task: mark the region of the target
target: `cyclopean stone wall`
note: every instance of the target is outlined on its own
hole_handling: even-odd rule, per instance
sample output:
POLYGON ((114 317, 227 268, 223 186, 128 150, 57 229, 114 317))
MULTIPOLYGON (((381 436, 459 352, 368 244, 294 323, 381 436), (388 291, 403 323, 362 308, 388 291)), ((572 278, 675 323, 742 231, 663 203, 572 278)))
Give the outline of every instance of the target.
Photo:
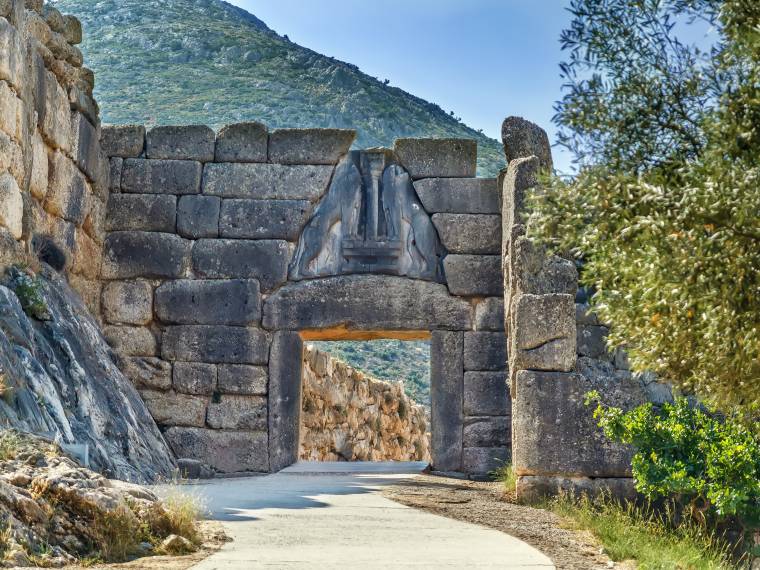
POLYGON ((302 414, 300 444, 300 459, 307 461, 430 461, 430 436, 424 407, 416 403, 404 393, 403 384, 386 382, 372 378, 327 354, 307 345, 304 350, 302 414))
POLYGON ((517 477, 517 494, 527 498, 567 491, 596 493, 604 489, 619 495, 633 495, 630 448, 609 442, 593 420, 592 411, 584 402, 586 393, 596 389, 608 404, 628 409, 648 401, 659 403, 672 399, 670 389, 649 375, 634 376, 628 369, 625 353, 619 349, 609 352, 605 340, 609 328, 589 312, 587 292, 578 290, 578 276, 573 262, 549 254, 540 246, 526 237, 524 203, 526 195, 539 190, 540 172, 552 165, 547 136, 539 127, 513 116, 504 122, 503 135, 506 153, 510 162, 503 178, 503 196, 505 305, 508 309, 506 323, 509 346, 510 391, 513 402, 513 464, 517 477))
POLYGON ((134 381, 177 456, 203 460, 220 472, 277 471, 298 459, 303 339, 380 338, 431 338, 432 456, 436 469, 484 473, 509 456, 509 401, 506 389, 506 345, 503 327, 500 196, 495 179, 475 179, 476 144, 461 140, 398 140, 394 149, 348 152, 356 133, 343 130, 269 130, 258 123, 231 125, 216 134, 208 127, 157 127, 147 132, 140 126, 104 127, 102 142, 110 159, 111 186, 104 253, 102 307, 106 336, 121 357, 123 370, 134 381))
POLYGON ((108 194, 108 163, 100 148, 98 107, 92 97, 94 78, 93 72, 83 66, 82 54, 76 46, 82 39, 82 27, 76 18, 63 15, 51 6, 38 1, 9 0, 0 3, 0 267, 25 260, 30 254, 37 255, 63 271, 91 309, 97 314, 101 252, 104 235, 105 206, 108 194))

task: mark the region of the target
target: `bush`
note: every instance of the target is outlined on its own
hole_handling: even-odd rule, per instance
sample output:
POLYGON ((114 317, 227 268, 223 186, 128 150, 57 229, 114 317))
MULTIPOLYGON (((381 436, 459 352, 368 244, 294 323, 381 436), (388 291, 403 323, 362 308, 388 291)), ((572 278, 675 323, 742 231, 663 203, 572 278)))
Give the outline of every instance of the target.
POLYGON ((587 400, 598 402, 594 415, 606 436, 614 441, 632 445, 635 449, 632 465, 637 490, 650 499, 661 498, 672 498, 688 508, 688 513, 703 526, 713 526, 738 520, 743 527, 757 527, 760 520, 760 441, 743 423, 731 417, 722 418, 690 405, 686 398, 679 398, 672 404, 665 404, 659 409, 648 403, 627 412, 601 404, 598 393, 590 393, 587 400))

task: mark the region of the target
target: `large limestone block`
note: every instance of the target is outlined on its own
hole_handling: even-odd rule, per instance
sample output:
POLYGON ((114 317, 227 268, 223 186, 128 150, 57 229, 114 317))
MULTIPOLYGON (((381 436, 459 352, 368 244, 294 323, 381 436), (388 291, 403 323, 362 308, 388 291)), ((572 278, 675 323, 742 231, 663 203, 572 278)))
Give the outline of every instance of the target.
POLYGON ((0 174, 0 226, 5 227, 13 238, 17 240, 22 237, 23 229, 23 200, 21 192, 15 179, 8 172, 0 174))
POLYGON ((43 137, 48 144, 54 149, 58 149, 64 152, 71 152, 71 132, 70 105, 66 92, 61 86, 54 75, 42 67, 38 74, 38 78, 41 82, 36 93, 36 106, 38 114, 38 124, 43 137))
POLYGON ((71 151, 77 165, 85 174, 90 181, 94 181, 98 180, 100 173, 107 168, 105 165, 106 158, 101 149, 97 130, 84 115, 78 112, 71 112, 71 151))
POLYGON ((215 163, 205 165, 203 180, 203 193, 228 198, 269 199, 290 199, 316 201, 327 189, 333 170, 333 166, 319 165, 289 165, 267 164, 215 163))
POLYGON ((264 200, 226 199, 222 201, 219 222, 219 235, 224 238, 273 239, 284 239, 293 242, 297 240, 312 210, 312 205, 309 201, 301 200, 264 200))
POLYGON ((513 303, 514 321, 514 329, 510 340, 511 344, 510 357, 515 361, 510 361, 510 367, 515 371, 523 369, 569 371, 574 369, 576 357, 575 297, 565 294, 551 295, 519 295, 513 303))
POLYGON ((198 276, 214 279, 246 278, 254 278, 258 280, 263 291, 270 291, 286 281, 288 264, 290 259, 291 249, 288 242, 279 240, 226 240, 202 239, 194 243, 192 254, 193 269, 198 276))
POLYGON ((463 449, 463 470, 469 474, 483 476, 488 476, 494 471, 504 466, 504 464, 509 462, 511 455, 509 447, 474 447, 463 449))
POLYGON ((155 306, 156 314, 160 321, 166 324, 192 324, 249 325, 259 322, 261 317, 261 299, 258 282, 254 280, 178 280, 165 283, 157 288, 155 294, 155 306))
POLYGON ((90 193, 88 185, 84 176, 69 158, 60 152, 56 152, 52 155, 49 165, 49 184, 44 205, 46 211, 78 226, 82 225, 87 213, 87 200, 90 193))
POLYGON ((269 446, 269 464, 272 472, 277 472, 298 461, 301 410, 303 361, 303 343, 298 333, 289 331, 281 331, 274 334, 269 369, 269 409, 268 424, 269 446))
POLYGON ((426 211, 431 214, 438 213, 500 214, 500 190, 495 179, 477 178, 454 179, 450 178, 431 178, 415 181, 414 187, 426 211))
POLYGON ((400 161, 410 173, 413 179, 432 178, 462 178, 475 177, 477 168, 477 141, 469 139, 414 139, 409 138, 395 140, 394 149, 400 161))
POLYGON ((610 360, 614 359, 614 353, 608 350, 606 339, 609 332, 608 328, 604 326, 577 325, 577 349, 578 355, 595 359, 610 360))
POLYGON ((138 277, 151 278, 178 278, 184 275, 189 264, 190 250, 190 242, 172 234, 148 232, 115 232, 108 235, 104 244, 104 255, 102 273, 103 279, 129 279, 138 277))
POLYGON ((609 478, 533 476, 523 476, 517 478, 516 487, 516 493, 519 499, 529 503, 543 500, 548 497, 556 497, 561 495, 578 497, 585 496, 592 498, 600 497, 622 499, 632 502, 641 499, 635 488, 635 480, 631 477, 613 477, 609 478))
POLYGON ((118 324, 147 325, 152 320, 153 290, 149 282, 145 281, 113 281, 105 284, 102 291, 102 300, 101 305, 104 319, 109 323, 118 324))
POLYGON ((217 380, 217 366, 214 364, 210 364, 194 362, 177 362, 173 365, 172 374, 172 384, 175 391, 183 394, 200 395, 210 396, 216 388, 217 380))
POLYGON ((501 257, 496 255, 472 255, 450 254, 444 258, 444 268, 449 290, 453 295, 468 296, 498 296, 503 294, 503 281, 501 265, 501 257))
POLYGON ((216 139, 215 162, 258 162, 263 163, 267 162, 268 144, 268 129, 264 124, 256 122, 244 122, 225 126, 219 132, 216 139))
POLYGON ((269 136, 269 162, 283 164, 336 164, 340 158, 348 152, 356 136, 356 131, 343 129, 279 129, 272 132, 269 136))
POLYGON ((510 414, 511 404, 507 383, 506 373, 502 371, 471 372, 464 372, 464 390, 463 403, 465 416, 504 416, 510 414))
POLYGON ((548 255, 544 247, 538 245, 526 237, 522 236, 517 238, 514 243, 511 254, 515 258, 510 261, 513 268, 513 284, 515 292, 542 295, 556 293, 575 295, 577 291, 578 275, 575 265, 572 261, 552 255, 548 255))
POLYGON ((157 356, 157 345, 155 337, 149 329, 144 327, 126 326, 106 326, 103 331, 104 336, 113 349, 121 356, 157 356))
POLYGON ((538 185, 540 166, 538 158, 533 156, 526 158, 520 158, 511 161, 506 171, 502 171, 501 182, 502 202, 503 232, 504 236, 510 236, 512 227, 526 222, 525 215, 525 198, 531 189, 538 185))
MULTIPOLYGON (((25 158, 20 145, 4 132, 0 131, 0 172, 8 170, 15 179, 20 188, 25 186, 26 172, 25 158)), ((32 179, 34 180, 30 182, 30 191, 32 191, 32 184, 38 184, 40 175, 37 168, 35 171, 33 165, 32 179)), ((45 168, 44 177, 45 191, 47 184, 47 157, 45 154, 45 168)), ((32 151, 33 158, 35 150, 33 145, 32 151)), ((38 188, 34 187, 34 192, 38 192, 38 188)))
POLYGON ((442 471, 457 471, 462 468, 463 408, 464 373, 463 356, 464 341, 462 332, 444 331, 434 331, 431 340, 431 413, 432 435, 431 442, 433 467, 442 471))
POLYGON ((475 329, 479 331, 504 331, 505 314, 504 307, 504 300, 500 297, 488 297, 478 302, 475 312, 475 329))
POLYGON ((191 160, 203 162, 210 162, 214 160, 215 142, 215 133, 209 126, 192 125, 190 126, 161 126, 152 128, 146 135, 146 154, 148 158, 157 159, 172 159, 191 160))
POLYGON ((24 54, 21 33, 4 18, 0 18, 0 80, 6 80, 17 89, 21 88, 23 80, 24 60, 24 54))
POLYGON ((75 244, 73 260, 71 268, 71 272, 92 281, 99 279, 100 275, 102 262, 101 247, 85 232, 78 228, 75 233, 75 244))
POLYGON ((501 417, 471 418, 466 420, 463 433, 464 433, 463 440, 465 448, 480 447, 507 447, 511 446, 511 422, 509 417, 501 417))
POLYGON ((61 32, 68 43, 74 45, 81 43, 83 38, 82 28, 82 24, 76 17, 69 15, 63 15, 63 30, 61 32))
POLYGON ((32 140, 32 165, 29 189, 33 197, 40 201, 44 200, 48 188, 49 170, 49 159, 46 147, 38 131, 35 130, 32 140))
POLYGON ((308 329, 343 328, 362 330, 412 330, 427 331, 433 329, 461 330, 471 328, 471 306, 465 300, 450 296, 443 285, 397 277, 373 275, 348 275, 287 284, 269 297, 265 303, 263 324, 265 328, 295 330, 308 329))
POLYGON ((460 214, 436 214, 431 217, 443 245, 450 253, 461 254, 501 254, 501 215, 460 214))
POLYGON ((161 354, 164 359, 172 361, 219 363, 264 364, 268 362, 270 340, 269 335, 263 331, 252 328, 221 326, 188 325, 168 327, 163 332, 161 354))
POLYGON ((104 125, 101 130, 101 145, 105 153, 108 157, 135 158, 140 157, 143 152, 145 144, 145 127, 141 125, 104 125))
POLYGON ((189 195, 180 197, 177 212, 177 231, 181 236, 192 239, 207 238, 214 238, 219 236, 219 221, 221 206, 221 198, 213 196, 189 195))
POLYGON ((9 266, 23 259, 24 253, 23 244, 15 239, 8 229, 0 225, 0 271, 4 271, 9 266))
POLYGON ((140 388, 164 391, 169 390, 172 385, 172 364, 156 357, 121 357, 119 360, 119 366, 123 373, 136 387, 140 388))
POLYGON ((268 373, 266 367, 234 364, 220 364, 218 367, 218 391, 222 394, 253 395, 267 395, 267 390, 268 373))
POLYGON ((504 120, 502 127, 502 139, 508 163, 515 159, 535 156, 539 159, 541 168, 550 171, 553 167, 550 143, 547 133, 537 125, 520 117, 512 116, 504 120))
POLYGON ((121 192, 121 180, 123 168, 123 163, 124 159, 117 157, 109 159, 109 190, 113 193, 117 193, 121 192))
POLYGON ((141 390, 140 393, 156 423, 166 426, 177 426, 200 427, 205 426, 208 398, 170 392, 156 392, 148 390, 141 390))
POLYGON ((161 194, 198 194, 200 190, 202 167, 200 162, 189 160, 165 160, 133 159, 124 159, 121 177, 121 188, 123 192, 161 194))
POLYGON ((177 200, 176 196, 166 195, 131 194, 114 194, 109 197, 107 212, 106 225, 108 231, 142 231, 174 233, 176 222, 176 206, 177 200))
POLYGON ((608 378, 588 378, 579 374, 522 370, 517 374, 515 395, 513 401, 513 454, 515 470, 518 476, 530 475, 576 477, 631 477, 631 447, 613 443, 605 437, 593 418, 593 408, 584 404, 585 395, 592 390, 598 390, 606 404, 627 410, 646 402, 646 396, 642 384, 632 379, 609 382, 608 378))
POLYGON ((22 139, 21 130, 22 101, 17 97, 7 82, 0 80, 0 130, 18 142, 22 139))
POLYGON ((207 418, 208 426, 217 429, 248 430, 266 430, 268 425, 267 416, 267 398, 256 396, 222 395, 218 401, 213 401, 209 404, 207 418))
POLYGON ((222 431, 206 429, 173 427, 165 431, 164 436, 177 457, 196 459, 208 464, 213 468, 223 473, 246 472, 269 472, 269 465, 267 433, 263 431, 258 432, 240 431, 222 431))
POLYGON ((464 362, 465 370, 482 371, 504 370, 507 366, 507 338, 503 332, 466 332, 464 339, 464 362))

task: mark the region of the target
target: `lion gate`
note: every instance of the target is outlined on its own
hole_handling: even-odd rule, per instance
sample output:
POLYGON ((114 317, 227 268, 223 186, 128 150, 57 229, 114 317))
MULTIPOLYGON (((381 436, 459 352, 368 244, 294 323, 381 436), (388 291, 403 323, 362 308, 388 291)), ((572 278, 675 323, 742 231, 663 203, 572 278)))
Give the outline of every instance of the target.
POLYGON ((208 127, 104 127, 102 142, 111 164, 111 186, 104 251, 102 309, 106 335, 177 456, 200 459, 221 472, 275 472, 298 460, 303 340, 316 339, 431 338, 432 453, 434 469, 483 474, 510 456, 510 403, 507 390, 501 252, 501 206, 498 180, 475 178, 477 151, 475 141, 399 139, 393 149, 349 151, 356 133, 344 130, 268 130, 261 124, 249 123, 228 126, 216 134, 208 127))

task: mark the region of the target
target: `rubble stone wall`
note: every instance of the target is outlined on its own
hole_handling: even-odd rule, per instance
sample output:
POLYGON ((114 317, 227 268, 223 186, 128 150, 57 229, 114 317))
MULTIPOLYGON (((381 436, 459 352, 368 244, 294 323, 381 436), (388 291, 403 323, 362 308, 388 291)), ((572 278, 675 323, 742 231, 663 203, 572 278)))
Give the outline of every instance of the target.
POLYGON ((0 3, 0 267, 39 256, 62 269, 70 281, 96 315, 99 299, 99 277, 104 235, 105 208, 108 197, 108 162, 99 145, 100 127, 98 107, 92 97, 94 78, 92 71, 83 66, 82 52, 76 47, 82 40, 82 29, 79 21, 38 0, 9 0, 0 3))
POLYGON ((302 413, 300 444, 300 459, 306 461, 430 461, 430 442, 429 425, 424 407, 416 403, 404 393, 403 384, 386 382, 372 378, 327 354, 307 345, 304 350, 302 413))
MULTIPOLYGON (((394 150, 374 151, 372 157, 347 154, 356 134, 352 131, 288 129, 271 131, 257 122, 227 126, 218 133, 201 126, 144 128, 140 126, 106 127, 101 140, 110 161, 111 185, 102 271, 102 309, 106 336, 121 357, 125 374, 134 381, 177 456, 203 460, 220 472, 276 471, 298 460, 300 422, 303 339, 431 338, 432 462, 439 469, 484 473, 509 457, 509 402, 506 386, 506 342, 503 329, 500 198, 496 179, 475 179, 476 144, 460 140, 398 140, 394 150), (347 183, 359 177, 365 158, 390 162, 388 185, 394 189, 405 237, 418 230, 434 243, 425 251, 440 253, 440 269, 430 281, 361 265, 331 276, 323 268, 334 266, 332 239, 355 210, 346 196, 356 188, 347 183), (295 272, 292 263, 305 227, 326 244, 312 264, 306 254, 295 272), (303 276, 318 264, 319 276, 303 276)), ((414 238, 400 254, 409 256, 411 268, 418 260, 414 238)))

